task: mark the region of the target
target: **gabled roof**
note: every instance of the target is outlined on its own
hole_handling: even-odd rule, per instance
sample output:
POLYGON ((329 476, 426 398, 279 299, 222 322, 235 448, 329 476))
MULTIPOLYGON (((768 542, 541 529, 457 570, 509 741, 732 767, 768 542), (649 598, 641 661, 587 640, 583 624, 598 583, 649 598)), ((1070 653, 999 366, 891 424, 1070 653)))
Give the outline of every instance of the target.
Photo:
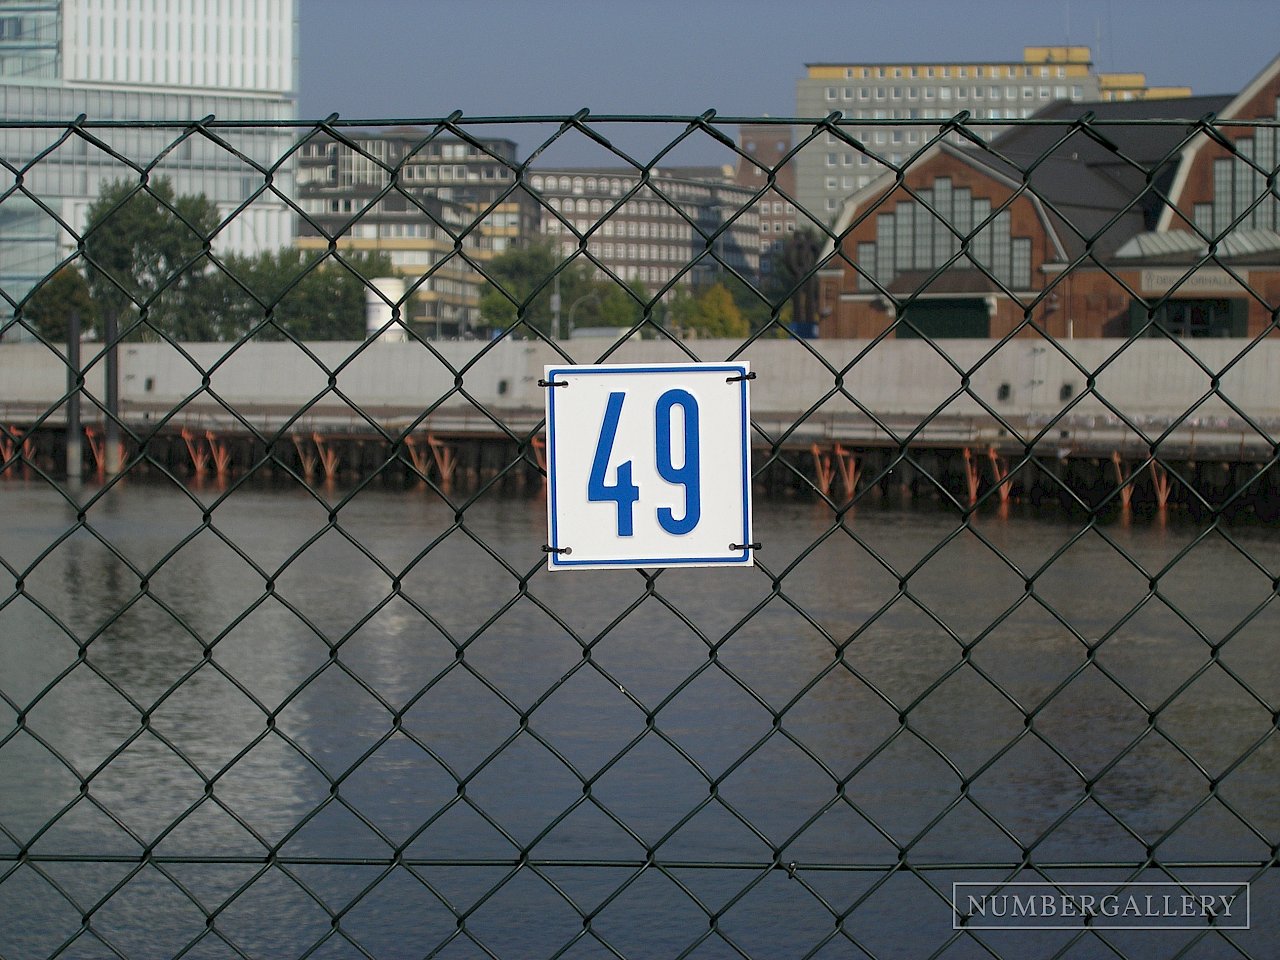
POLYGON ((1080 103, 1057 101, 1036 114, 1032 123, 1015 126, 992 141, 988 150, 976 147, 968 150, 977 162, 1011 179, 1024 181, 1045 203, 1069 257, 1076 258, 1088 247, 1096 258, 1108 258, 1133 235, 1154 228, 1177 168, 1179 152, 1188 134, 1188 125, 1228 104, 1228 96, 1205 96, 1176 99, 1080 103), (1073 130, 1070 124, 1092 113, 1091 122, 1073 130), (1155 176, 1148 190, 1148 173, 1155 176))
MULTIPOLYGON (((1224 110, 1233 100, 1228 96, 1201 96, 1175 99, 1091 102, 1056 101, 1037 113, 1031 122, 1016 123, 986 145, 958 148, 943 142, 929 149, 913 166, 924 166, 943 151, 1015 188, 1025 183, 1058 249, 1058 254, 1071 261, 1087 252, 1099 259, 1109 258, 1133 236, 1154 229, 1178 168, 1189 126, 1208 114, 1224 110), (1073 130, 1072 123, 1091 114, 1090 121, 1073 130), (1148 174, 1156 173, 1148 190, 1148 174)), ((837 233, 847 228, 858 208, 893 184, 894 175, 889 172, 848 198, 837 223, 837 233)))
MULTIPOLYGON (((1247 104, 1253 100, 1280 72, 1280 56, 1276 56, 1241 92, 1215 111, 1220 119, 1236 119, 1247 104)), ((1209 138, 1201 135, 1182 148, 1178 173, 1170 187, 1170 198, 1176 204, 1189 174, 1197 153, 1209 142, 1209 138)), ((1159 230, 1168 230, 1173 224, 1174 207, 1167 207, 1162 213, 1157 226, 1159 230)))
MULTIPOLYGON (((1134 236, 1116 252, 1116 259, 1167 260, 1171 262, 1198 261, 1210 256, 1207 242, 1197 234, 1183 230, 1147 232, 1134 236)), ((1280 250, 1280 232, 1269 230, 1233 230, 1216 242, 1214 257, 1235 261, 1270 254, 1271 261, 1280 250)))

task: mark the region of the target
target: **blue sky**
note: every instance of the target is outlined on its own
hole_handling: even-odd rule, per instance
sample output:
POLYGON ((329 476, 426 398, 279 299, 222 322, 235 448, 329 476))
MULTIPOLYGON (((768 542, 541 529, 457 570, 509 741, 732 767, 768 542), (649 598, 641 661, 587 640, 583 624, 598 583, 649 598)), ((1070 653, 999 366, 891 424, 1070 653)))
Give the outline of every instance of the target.
MULTIPOLYGON (((875 0, 794 0, 790 3, 743 0, 300 0, 300 115, 311 120, 337 111, 346 119, 442 117, 459 108, 470 117, 566 114, 588 106, 594 113, 695 114, 714 107, 722 115, 795 114, 795 82, 808 62, 1019 58, 1024 45, 1068 42, 1092 46, 1100 70, 1145 72, 1151 84, 1190 84, 1196 93, 1235 93, 1280 52, 1280 4, 1274 0, 875 0)), ((532 130, 523 128, 516 138, 527 151, 532 130)))
POLYGON ((1025 44, 1070 42, 1090 45, 1102 70, 1142 70, 1154 84, 1191 84, 1197 93, 1235 92, 1280 51, 1280 3, 1270 0, 986 0, 982 2, 797 0, 792 3, 732 0, 300 0, 300 113, 308 118, 336 111, 351 117, 441 116, 460 108, 469 115, 562 114, 586 106, 599 113, 699 113, 711 106, 726 114, 793 114, 795 81, 808 61, 1017 58, 1025 44))

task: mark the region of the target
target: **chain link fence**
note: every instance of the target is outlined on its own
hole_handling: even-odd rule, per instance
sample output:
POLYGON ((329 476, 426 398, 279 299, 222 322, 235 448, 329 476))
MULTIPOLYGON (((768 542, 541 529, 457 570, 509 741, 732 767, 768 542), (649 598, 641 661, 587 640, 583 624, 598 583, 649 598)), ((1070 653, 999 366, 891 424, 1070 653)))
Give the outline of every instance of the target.
POLYGON ((1100 112, 994 125, 969 118, 909 125, 919 143, 901 156, 878 152, 874 121, 589 116, 270 126, 221 122, 6 125, 0 408, 0 955, 8 957, 1272 957, 1276 948, 1280 686, 1274 341, 1279 276, 1276 123, 1134 118, 1100 112), (757 566, 739 571, 546 572, 541 364, 632 360, 752 360, 757 566), (806 211, 789 172, 827 154, 868 176, 839 210, 806 211), (773 163, 734 137, 740 123, 775 127, 786 144, 773 163), (297 245, 279 252, 249 235, 282 217, 297 224, 297 245), (76 173, 103 181, 97 202, 62 204, 76 173), (199 169, 238 188, 238 200, 186 188, 199 169), (709 155, 738 170, 712 182, 684 161, 709 155), (795 232, 759 233, 777 206, 794 211, 795 232), (1141 892, 1141 917, 1106 897, 1141 892), (287 136, 285 154, 255 155, 287 136))

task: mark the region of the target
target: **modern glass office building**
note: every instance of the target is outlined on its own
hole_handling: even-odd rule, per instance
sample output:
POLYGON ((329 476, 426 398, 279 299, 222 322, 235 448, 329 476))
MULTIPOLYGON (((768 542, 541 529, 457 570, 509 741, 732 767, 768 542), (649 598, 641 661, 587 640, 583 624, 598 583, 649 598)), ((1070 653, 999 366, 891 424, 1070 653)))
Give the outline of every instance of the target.
MULTIPOLYGON (((67 124, 82 115, 89 121, 190 121, 205 118, 254 122, 295 120, 297 83, 296 0, 0 0, 0 251, 0 289, 17 302, 75 248, 75 236, 103 185, 148 176, 169 178, 178 194, 206 194, 227 221, 215 239, 215 250, 253 252, 290 245, 293 237, 293 214, 283 202, 268 192, 239 209, 264 184, 264 176, 247 159, 269 167, 287 152, 297 138, 293 131, 265 125, 217 129, 217 141, 200 133, 186 135, 180 125, 93 127, 68 135, 67 124)), ((275 172, 273 181, 285 195, 292 195, 292 165, 275 172)))

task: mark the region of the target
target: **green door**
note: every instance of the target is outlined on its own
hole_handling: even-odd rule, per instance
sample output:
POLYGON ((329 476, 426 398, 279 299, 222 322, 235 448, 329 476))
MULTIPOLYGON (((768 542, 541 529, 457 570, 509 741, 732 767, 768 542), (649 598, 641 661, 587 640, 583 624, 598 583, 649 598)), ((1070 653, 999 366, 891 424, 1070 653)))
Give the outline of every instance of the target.
POLYGON ((913 302, 903 312, 895 334, 900 338, 911 338, 923 336, 933 339, 962 338, 988 338, 990 334, 990 322, 987 302, 983 299, 967 298, 963 299, 932 299, 913 302))

